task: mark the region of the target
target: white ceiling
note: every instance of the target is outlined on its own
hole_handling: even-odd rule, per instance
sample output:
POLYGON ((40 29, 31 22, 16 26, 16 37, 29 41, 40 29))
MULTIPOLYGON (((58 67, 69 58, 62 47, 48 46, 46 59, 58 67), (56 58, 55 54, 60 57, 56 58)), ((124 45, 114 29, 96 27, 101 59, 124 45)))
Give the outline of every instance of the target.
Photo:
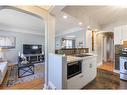
POLYGON ((38 17, 31 15, 25 13, 10 9, 4 9, 0 10, 0 30, 8 31, 21 32, 28 33, 37 34, 41 35, 44 34, 44 21, 38 17))
POLYGON ((103 26, 114 22, 120 20, 126 20, 127 22, 127 8, 125 8, 118 6, 66 6, 63 10, 63 11, 76 18, 77 19, 81 20, 85 25, 91 25, 92 23, 93 22, 100 26, 103 26))
POLYGON ((66 6, 56 6, 52 12, 53 16, 54 14, 56 18, 56 32, 58 35, 65 34, 67 34, 64 32, 72 31, 70 32, 74 31, 73 32, 80 30, 81 30, 82 26, 78 25, 79 21, 79 20, 76 19, 72 16, 62 11, 62 9, 66 6), (67 19, 63 19, 63 17, 65 14, 68 18, 67 19))
MULTIPOLYGON (((92 25, 96 27, 101 26, 101 27, 113 22, 117 21, 118 20, 122 20, 127 21, 127 8, 114 7, 110 6, 55 6, 52 12, 52 13, 56 18, 56 33, 59 34, 65 34, 69 32, 77 31, 82 29, 86 29, 88 25, 92 25), (67 15, 68 17, 67 19, 63 19, 63 15, 67 15), (84 23, 83 24, 82 26, 78 25, 78 24, 80 21, 84 23)), ((41 35, 44 34, 44 24, 43 20, 35 16, 20 12, 15 10, 9 9, 1 9, 0 12, 0 30, 4 30, 11 31, 28 33, 37 34, 41 35)), ((47 9, 50 7, 46 7, 47 9)))

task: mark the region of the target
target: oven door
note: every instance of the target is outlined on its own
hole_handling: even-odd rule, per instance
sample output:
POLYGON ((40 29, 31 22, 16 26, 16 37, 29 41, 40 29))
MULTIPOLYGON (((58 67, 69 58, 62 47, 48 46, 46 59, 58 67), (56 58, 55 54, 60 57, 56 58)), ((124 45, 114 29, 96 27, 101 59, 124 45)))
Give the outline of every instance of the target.
POLYGON ((67 77, 68 79, 77 75, 81 73, 82 69, 81 68, 81 61, 78 61, 74 62, 68 63, 67 68, 67 77))
POLYGON ((127 75, 127 57, 120 57, 120 72, 124 74, 126 73, 127 75))

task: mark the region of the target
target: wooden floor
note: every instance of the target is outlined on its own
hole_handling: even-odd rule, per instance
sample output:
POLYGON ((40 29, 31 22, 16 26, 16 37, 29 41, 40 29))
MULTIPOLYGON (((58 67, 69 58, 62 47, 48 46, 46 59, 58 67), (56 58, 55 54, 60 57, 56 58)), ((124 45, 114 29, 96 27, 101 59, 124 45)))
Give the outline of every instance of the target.
MULTIPOLYGON (((113 70, 114 67, 112 63, 106 63, 98 67, 97 72, 97 77, 91 82, 82 89, 127 89, 127 82, 125 81, 120 80, 119 75, 119 74, 114 73, 113 70)), ((44 79, 35 79, 37 80, 33 80, 29 82, 19 84, 9 87, 0 87, 0 89, 8 89, 13 90, 18 89, 22 90, 20 89, 31 90, 42 90, 43 88, 44 83, 44 79)))
POLYGON ((97 77, 91 82, 82 89, 121 89, 119 74, 118 74, 112 72, 101 69, 97 69, 97 77))
POLYGON ((36 90, 34 89, 38 90, 43 89, 44 81, 44 79, 37 79, 33 80, 29 82, 18 84, 15 85, 10 87, 0 87, 0 89, 9 89, 11 90, 14 89, 12 90, 16 89, 20 89, 21 91, 21 89, 34 90, 32 89, 36 90))
POLYGON ((114 68, 114 63, 110 62, 106 62, 101 65, 97 67, 100 69, 101 69, 113 72, 114 68))

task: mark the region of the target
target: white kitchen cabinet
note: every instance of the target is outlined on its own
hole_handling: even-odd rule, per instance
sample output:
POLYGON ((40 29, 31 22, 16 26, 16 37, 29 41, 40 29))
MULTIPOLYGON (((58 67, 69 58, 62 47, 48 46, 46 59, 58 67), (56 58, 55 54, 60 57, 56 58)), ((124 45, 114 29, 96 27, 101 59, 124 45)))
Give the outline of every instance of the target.
POLYGON ((114 30, 114 44, 116 45, 117 44, 121 44, 122 36, 122 27, 120 25, 119 27, 115 27, 114 30))
POLYGON ((127 25, 124 25, 116 27, 114 29, 114 44, 117 45, 118 44, 122 44, 122 41, 127 40, 127 25))
POLYGON ((82 68, 83 72, 83 74, 85 82, 84 85, 88 84, 90 82, 95 78, 97 73, 97 69, 95 68, 97 68, 96 63, 96 57, 91 57, 93 58, 90 58, 83 60, 82 66, 83 70, 82 68))
POLYGON ((121 33, 122 37, 121 35, 122 39, 123 40, 127 40, 127 25, 123 25, 125 26, 122 26, 121 33))
POLYGON ((67 85, 68 89, 76 89, 83 88, 84 87, 84 83, 85 83, 83 76, 84 77, 82 73, 80 74, 75 76, 67 80, 67 85))
MULTIPOLYGON (((80 89, 87 85, 89 83, 95 78, 96 78, 96 72, 97 74, 96 65, 96 57, 98 56, 94 55, 83 57, 73 57, 60 55, 54 54, 49 54, 49 72, 48 74, 49 88, 54 89, 80 89), (68 79, 68 70, 67 65, 71 62, 80 61, 78 60, 82 61, 82 72, 79 74, 72 77, 68 79)), ((71 69, 74 70, 76 69, 71 69)))
POLYGON ((96 63, 96 56, 90 56, 86 58, 83 58, 82 63, 82 73, 71 78, 67 80, 68 89, 78 89, 82 88, 92 81, 94 79, 95 79, 97 73, 97 69, 95 68, 97 68, 96 63))

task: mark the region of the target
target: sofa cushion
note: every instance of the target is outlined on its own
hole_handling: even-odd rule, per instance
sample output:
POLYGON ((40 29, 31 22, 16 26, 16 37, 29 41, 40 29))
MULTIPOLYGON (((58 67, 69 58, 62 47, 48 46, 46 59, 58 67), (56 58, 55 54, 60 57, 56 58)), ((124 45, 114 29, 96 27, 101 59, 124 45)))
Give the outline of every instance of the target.
POLYGON ((8 66, 7 63, 8 62, 0 62, 0 84, 1 84, 4 78, 7 71, 8 66))
POLYGON ((2 76, 6 73, 7 63, 8 62, 3 62, 1 63, 0 64, 0 71, 2 76))

